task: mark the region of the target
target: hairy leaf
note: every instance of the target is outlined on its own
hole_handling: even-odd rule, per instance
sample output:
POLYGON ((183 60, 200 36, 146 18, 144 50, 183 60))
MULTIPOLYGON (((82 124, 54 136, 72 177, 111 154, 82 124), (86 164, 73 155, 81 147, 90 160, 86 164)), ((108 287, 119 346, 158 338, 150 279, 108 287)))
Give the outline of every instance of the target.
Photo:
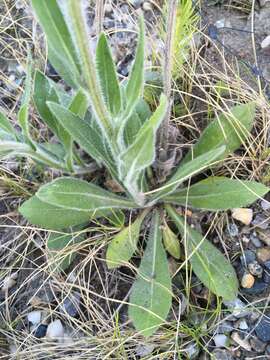
POLYGON ((112 115, 117 116, 121 109, 121 97, 119 84, 115 67, 110 48, 109 48, 106 37, 104 33, 102 33, 99 38, 96 51, 96 59, 97 69, 99 77, 103 95, 107 106, 112 115))
POLYGON ((257 199, 264 196, 270 189, 262 184, 252 181, 232 180, 225 177, 210 177, 197 183, 189 188, 186 188, 178 190, 164 198, 164 201, 180 205, 186 205, 196 208, 211 210, 226 210, 238 207, 246 206, 252 203, 257 199))
POLYGON ((106 262, 109 269, 117 267, 123 265, 128 262, 136 250, 137 248, 137 243, 139 239, 141 225, 147 213, 148 212, 143 212, 134 222, 123 229, 116 235, 110 243, 107 250, 106 255, 106 262))
POLYGON ((167 252, 172 256, 177 259, 180 259, 181 252, 179 239, 178 238, 176 235, 170 228, 167 224, 164 224, 163 229, 163 240, 164 246, 167 252))
POLYGON ((9 133, 10 134, 12 138, 16 139, 17 137, 17 133, 16 131, 9 120, 8 119, 4 114, 0 112, 0 129, 1 129, 7 133, 9 133))
POLYGON ((137 330, 141 332, 145 336, 149 336, 154 333, 161 324, 165 321, 171 306, 172 297, 171 292, 171 282, 166 254, 162 244, 162 239, 159 219, 159 215, 156 211, 153 217, 151 229, 148 240, 147 246, 139 267, 137 279, 133 285, 129 303, 129 315, 133 322, 137 330))
POLYGON ((66 177, 62 177, 55 180, 48 184, 43 185, 38 191, 36 195, 40 200, 50 204, 56 206, 71 210, 82 211, 88 212, 98 210, 116 208, 134 208, 135 204, 131 200, 118 196, 95 185, 79 179, 66 177))
POLYGON ((153 196, 151 200, 154 202, 164 197, 172 192, 182 183, 196 174, 197 174, 208 168, 210 166, 216 163, 216 160, 220 158, 223 154, 226 149, 225 145, 221 147, 210 151, 204 154, 199 156, 193 160, 183 165, 181 164, 174 174, 165 184, 165 185, 158 189, 153 196))
POLYGON ((58 4, 57 0, 50 0, 44 1, 36 0, 32 0, 32 6, 45 33, 47 38, 49 51, 49 59, 54 68, 69 85, 76 88, 80 80, 80 72, 79 63, 70 33, 58 4))
POLYGON ((206 152, 225 144, 226 150, 221 157, 224 158, 230 153, 236 150, 241 144, 245 142, 251 131, 255 114, 255 104, 253 103, 238 105, 230 109, 230 113, 223 113, 217 117, 217 119, 212 121, 204 131, 198 141, 184 159, 183 164, 205 153, 206 152))
POLYGON ((233 267, 220 251, 198 232, 185 223, 185 219, 179 216, 175 210, 171 207, 167 205, 166 209, 169 215, 177 227, 184 238, 186 238, 185 245, 186 243, 186 251, 193 270, 196 275, 208 289, 209 288, 214 294, 223 297, 224 300, 231 300, 236 298, 238 290, 238 281, 233 267))

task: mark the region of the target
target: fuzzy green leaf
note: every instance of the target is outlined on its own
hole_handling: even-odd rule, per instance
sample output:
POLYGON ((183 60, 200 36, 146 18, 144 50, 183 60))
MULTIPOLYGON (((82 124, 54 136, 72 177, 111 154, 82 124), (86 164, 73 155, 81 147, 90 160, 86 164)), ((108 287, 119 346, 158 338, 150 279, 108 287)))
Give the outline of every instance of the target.
POLYGON ((144 59, 145 37, 145 33, 144 22, 143 18, 140 18, 140 33, 136 53, 135 58, 126 88, 126 108, 124 113, 126 118, 128 116, 136 105, 138 100, 142 97, 144 85, 144 59))
POLYGON ((148 240, 147 246, 139 267, 137 279, 133 285, 129 303, 129 316, 132 320, 135 327, 139 331, 145 336, 149 336, 154 333, 161 324, 165 321, 171 306, 172 296, 171 291, 171 282, 166 254, 162 244, 162 239, 159 219, 159 215, 156 211, 153 217, 151 229, 148 240))
POLYGON ((193 160, 183 165, 181 164, 174 174, 161 188, 156 191, 151 200, 154 202, 164 197, 172 192, 182 183, 196 174, 201 172, 209 167, 215 163, 217 159, 220 159, 226 149, 225 145, 220 147, 221 148, 217 148, 197 157, 193 160))
POLYGON ((204 131, 198 141, 184 159, 183 164, 205 153, 206 152, 225 144, 226 150, 221 157, 224 158, 230 153, 238 149, 241 144, 245 142, 251 131, 255 115, 255 104, 253 103, 238 105, 230 109, 230 113, 223 113, 210 123, 204 131))
POLYGON ((102 33, 99 38, 96 51, 96 64, 103 95, 107 106, 112 115, 117 116, 121 109, 121 97, 119 84, 115 67, 111 52, 106 37, 104 33, 102 33))
POLYGON ((9 133, 12 137, 13 138, 17 138, 17 133, 16 131, 9 120, 8 119, 4 114, 0 112, 0 129, 1 129, 7 133, 9 133))
POLYGON ((179 205, 186 205, 196 208, 211 210, 226 210, 238 207, 246 206, 252 203, 257 199, 264 196, 269 190, 269 188, 259 183, 252 181, 233 180, 225 177, 210 177, 197 183, 189 188, 186 188, 178 190, 164 198, 164 201, 167 202, 179 205))
POLYGON ((215 294, 222 297, 225 300, 232 300, 236 298, 238 290, 238 280, 234 268, 218 249, 214 246, 198 232, 185 223, 185 219, 179 216, 175 210, 169 206, 165 208, 179 230, 183 237, 186 237, 186 250, 188 258, 192 266, 193 271, 206 287, 215 294))
POLYGON ((88 212, 98 210, 116 208, 132 209, 135 205, 131 200, 118 196, 95 185, 79 179, 68 177, 62 177, 42 186, 38 191, 36 195, 40 200, 50 204, 56 206, 71 210, 82 211, 88 212))
POLYGON ((52 271, 64 271, 70 266, 76 255, 74 251, 71 246, 84 240, 84 235, 72 234, 68 234, 50 233, 47 242, 48 256, 49 266, 52 271))
POLYGON ((141 225, 147 213, 148 212, 143 212, 134 222, 123 229, 116 235, 110 243, 107 250, 106 255, 106 262, 109 269, 115 268, 119 266, 123 265, 128 262, 136 250, 137 248, 137 243, 139 239, 141 225))
POLYGON ((44 1, 36 0, 32 0, 32 6, 45 33, 47 38, 49 51, 49 59, 54 68, 69 85, 76 88, 80 80, 80 74, 79 63, 69 30, 59 7, 57 0, 48 0, 44 1))
POLYGON ((167 252, 172 256, 177 259, 180 259, 181 252, 179 239, 169 227, 166 223, 163 228, 163 240, 164 246, 167 252))

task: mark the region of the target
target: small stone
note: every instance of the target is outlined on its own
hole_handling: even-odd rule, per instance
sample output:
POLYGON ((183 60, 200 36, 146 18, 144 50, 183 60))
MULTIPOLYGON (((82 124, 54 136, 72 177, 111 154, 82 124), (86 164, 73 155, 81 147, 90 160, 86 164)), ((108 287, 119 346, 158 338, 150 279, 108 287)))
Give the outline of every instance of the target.
POLYGON ((66 312, 72 317, 76 317, 78 314, 80 306, 81 295, 79 293, 75 293, 66 298, 65 299, 62 306, 61 305, 61 310, 66 312))
POLYGON ((228 229, 229 235, 233 237, 234 237, 238 236, 239 232, 238 228, 236 224, 231 223, 230 225, 229 223, 228 229))
POLYGON ((270 260, 269 260, 265 262, 264 261, 264 265, 267 270, 270 271, 270 260))
POLYGON ((266 211, 270 209, 270 202, 264 199, 264 200, 261 201, 261 206, 264 211, 266 211))
POLYGON ((256 261, 252 262, 248 264, 248 269, 251 274, 255 276, 260 277, 262 276, 263 270, 262 266, 256 261))
POLYGON ((156 346, 153 344, 141 344, 137 346, 135 350, 137 356, 144 357, 145 357, 151 354, 155 348, 156 346))
POLYGON ((225 350, 220 350, 218 349, 213 351, 213 355, 215 360, 234 360, 233 356, 231 355, 229 351, 225 350))
POLYGON ((264 247, 257 250, 257 256, 258 260, 264 263, 265 262, 269 260, 270 260, 270 247, 264 247))
POLYGON ((152 11, 152 4, 148 2, 144 2, 142 6, 142 9, 145 11, 152 11))
POLYGON ((217 20, 214 25, 219 29, 220 28, 224 28, 225 27, 225 23, 226 21, 224 17, 223 19, 217 20))
POLYGON ((254 286, 255 279, 253 275, 248 273, 247 273, 245 274, 244 274, 241 280, 241 286, 244 288, 248 288, 248 289, 252 288, 253 284, 254 286))
POLYGON ((262 243, 259 239, 255 234, 251 234, 250 237, 252 243, 256 248, 260 248, 262 247, 262 243))
POLYGON ((41 311, 33 311, 29 313, 28 313, 27 317, 28 321, 34 325, 36 325, 40 323, 41 321, 41 311))
POLYGON ((232 326, 231 322, 227 321, 223 321, 222 323, 218 325, 216 332, 220 334, 227 334, 233 331, 234 329, 233 324, 232 326))
POLYGON ((46 336, 47 328, 48 326, 45 324, 41 324, 35 329, 34 334, 34 336, 37 338, 42 338, 46 336))
POLYGON ((110 3, 106 3, 104 6, 104 12, 105 14, 109 14, 113 12, 113 9, 110 3))
POLYGON ((263 316, 260 321, 255 327, 255 332, 257 336, 261 341, 265 342, 269 342, 270 340, 270 319, 269 319, 265 316, 263 316))
POLYGON ((259 216, 258 214, 252 222, 252 225, 256 226, 257 228, 265 230, 269 227, 269 223, 268 219, 264 216, 259 214, 259 216))
POLYGON ((235 300, 229 301, 223 301, 223 304, 233 313, 231 314, 237 318, 241 318, 246 316, 250 314, 251 312, 244 303, 240 299, 236 298, 235 300))
POLYGON ((270 246, 270 231, 269 229, 265 230, 263 230, 259 229, 258 233, 258 237, 268 246, 270 246))
POLYGON ((249 250, 245 250, 243 253, 243 254, 240 258, 242 266, 246 267, 249 264, 255 261, 256 259, 256 255, 253 251, 249 250))
POLYGON ((246 225, 250 225, 250 224, 252 220, 253 214, 253 210, 248 208, 234 208, 232 212, 232 216, 234 219, 239 221, 246 225))
POLYGON ((56 320, 52 322, 51 322, 48 326, 46 334, 47 337, 52 339, 57 338, 63 337, 64 335, 64 329, 62 324, 60 320, 56 320))
POLYGON ((200 350, 199 349, 198 345, 194 342, 191 343, 183 349, 183 353, 184 351, 189 360, 193 359, 196 359, 198 355, 200 350))
POLYGON ((248 340, 246 339, 242 339, 239 334, 238 332, 233 332, 231 336, 232 340, 241 347, 247 351, 251 351, 251 346, 248 340))
POLYGON ((11 276, 6 276, 8 277, 4 278, 1 288, 2 291, 5 292, 9 290, 11 288, 16 284, 16 280, 11 276))
POLYGON ((250 340, 250 342, 252 349, 258 353, 262 353, 265 352, 266 344, 260 340, 254 337, 253 336, 250 340))
POLYGON ((142 5, 144 0, 130 0, 131 3, 135 9, 137 9, 142 5))
POLYGON ((240 322, 239 320, 238 328, 241 330, 248 330, 249 327, 246 321, 247 320, 241 320, 240 322))
POLYGON ((266 346, 266 353, 270 355, 270 344, 266 346))
POLYGON ((254 295, 258 295, 264 292, 264 291, 268 289, 269 285, 260 279, 257 279, 254 284, 253 287, 249 288, 244 288, 243 291, 245 294, 254 295))
POLYGON ((214 336, 213 339, 215 343, 215 346, 220 348, 222 347, 226 347, 228 342, 228 337, 226 335, 222 334, 218 334, 214 336))
POLYGON ((270 35, 266 36, 268 37, 265 37, 261 43, 261 48, 264 49, 270 46, 270 35))

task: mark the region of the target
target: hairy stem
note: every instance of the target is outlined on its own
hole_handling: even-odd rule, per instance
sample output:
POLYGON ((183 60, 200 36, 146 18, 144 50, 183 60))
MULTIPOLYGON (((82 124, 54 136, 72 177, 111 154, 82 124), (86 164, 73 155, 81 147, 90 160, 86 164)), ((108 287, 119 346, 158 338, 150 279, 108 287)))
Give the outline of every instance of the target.
POLYGON ((96 4, 95 19, 95 23, 97 35, 99 35, 103 30, 104 11, 104 0, 97 0, 96 4))
POLYGON ((171 72, 172 74, 173 54, 173 44, 175 29, 177 10, 178 0, 170 0, 168 6, 168 11, 166 31, 167 33, 165 44, 165 49, 163 70, 164 84, 164 93, 168 100, 167 110, 159 132, 159 145, 158 143, 159 159, 161 163, 167 160, 168 143, 170 112, 171 114, 171 97, 172 79, 171 72))

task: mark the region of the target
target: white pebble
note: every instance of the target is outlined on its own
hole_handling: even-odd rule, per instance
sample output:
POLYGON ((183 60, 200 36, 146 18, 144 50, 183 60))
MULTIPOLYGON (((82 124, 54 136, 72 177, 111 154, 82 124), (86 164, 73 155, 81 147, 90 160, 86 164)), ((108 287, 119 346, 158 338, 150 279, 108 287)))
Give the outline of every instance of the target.
POLYGON ((144 11, 151 11, 152 9, 152 4, 148 2, 144 2, 142 7, 144 11))
POLYGON ((5 292, 7 291, 16 284, 16 280, 11 276, 7 276, 3 281, 1 289, 4 293, 5 292))
POLYGON ((222 334, 218 334, 214 336, 213 339, 215 343, 215 346, 219 348, 224 347, 228 346, 227 345, 227 341, 228 339, 226 335, 222 334))
POLYGON ((264 49, 268 47, 269 47, 270 43, 270 35, 269 35, 265 38, 264 39, 261 44, 261 48, 264 49))
POLYGON ((237 220, 241 222, 246 225, 250 225, 250 224, 252 220, 253 214, 253 210, 248 208, 236 208, 232 210, 232 217, 237 220))
POLYGON ((215 22, 215 26, 218 28, 223 28, 225 25, 225 19, 223 19, 225 18, 221 19, 215 22))
POLYGON ((32 323, 34 325, 36 325, 40 323, 41 321, 41 312, 39 311, 33 311, 31 312, 27 315, 27 317, 28 321, 32 323))
POLYGON ((48 326, 46 334, 47 337, 52 339, 57 338, 63 337, 64 335, 64 329, 62 324, 60 320, 56 320, 52 322, 51 322, 48 326))
POLYGON ((247 330, 249 328, 247 322, 245 320, 241 320, 239 323, 239 329, 243 330, 247 330))

